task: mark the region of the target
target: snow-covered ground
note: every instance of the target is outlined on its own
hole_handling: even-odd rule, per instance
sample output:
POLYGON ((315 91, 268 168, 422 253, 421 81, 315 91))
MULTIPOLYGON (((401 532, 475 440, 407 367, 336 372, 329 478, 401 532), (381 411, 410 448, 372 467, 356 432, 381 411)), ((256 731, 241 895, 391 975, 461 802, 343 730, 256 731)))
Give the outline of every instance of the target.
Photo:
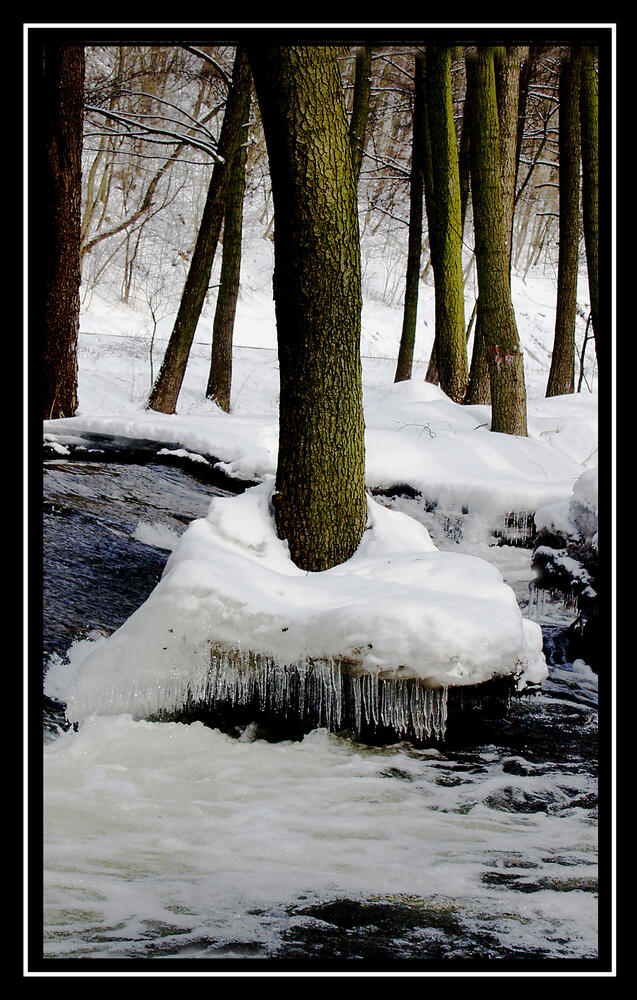
MULTIPOLYGON (((531 510, 567 497, 581 471, 597 465, 597 398, 593 348, 588 345, 585 390, 567 397, 544 398, 553 339, 556 289, 552 275, 541 272, 513 279, 514 302, 524 356, 527 387, 529 436, 526 440, 489 432, 489 407, 463 407, 453 403, 437 388, 424 381, 434 330, 434 288, 423 281, 421 288, 413 376, 410 382, 393 383, 402 320, 401 309, 373 296, 378 278, 364 297, 362 325, 363 376, 365 400, 367 481, 370 488, 408 483, 432 500, 458 510, 531 510)), ((278 374, 275 320, 271 289, 271 243, 252 238, 245 249, 235 331, 231 414, 226 414, 204 397, 210 354, 214 292, 199 322, 175 416, 160 415, 144 408, 151 386, 151 318, 143 304, 131 308, 96 291, 84 296, 79 341, 79 409, 75 418, 44 423, 45 437, 62 444, 85 431, 176 443, 193 454, 217 459, 229 475, 257 481, 275 473, 278 431, 278 374)), ((176 305, 159 322, 153 345, 152 375, 157 375, 171 329, 176 305)), ((581 277, 578 300, 587 303, 586 277, 581 277)), ((585 324, 578 316, 576 338, 580 346, 585 324)), ((468 286, 466 313, 471 312, 473 292, 468 286)))
MULTIPOLYGON (((275 538, 268 499, 276 469, 278 425, 278 377, 275 324, 270 282, 271 244, 251 241, 246 248, 236 324, 231 414, 226 414, 204 397, 210 352, 212 301, 199 323, 176 415, 157 414, 144 408, 151 382, 149 314, 93 294, 84 298, 79 347, 79 410, 75 418, 44 422, 45 437, 61 455, 87 432, 155 441, 197 461, 215 462, 230 476, 262 483, 240 498, 212 501, 209 516, 190 526, 172 554, 163 579, 142 609, 114 635, 76 653, 71 667, 49 670, 49 692, 68 702, 81 718, 109 703, 113 712, 130 709, 130 683, 113 680, 134 663, 136 705, 159 687, 175 696, 204 684, 210 647, 256 650, 287 665, 305 656, 352 659, 363 672, 421 677, 434 686, 480 682, 499 674, 514 674, 522 685, 546 676, 538 626, 523 620, 509 584, 527 587, 531 576, 528 555, 495 545, 494 533, 507 513, 527 514, 568 500, 580 476, 597 465, 597 407, 591 347, 584 391, 567 397, 544 398, 555 316, 555 286, 550 274, 514 278, 513 295, 526 365, 529 437, 522 438, 490 432, 488 406, 460 407, 424 379, 433 336, 433 289, 423 283, 413 377, 409 382, 393 383, 402 312, 369 294, 364 299, 362 344, 366 437, 366 479, 370 491, 406 484, 421 495, 420 501, 369 499, 369 532, 352 560, 323 574, 303 574, 289 561, 286 545, 275 538), (171 629, 170 657, 157 655, 166 648, 166 629, 171 629)), ((154 340, 153 372, 157 374, 173 317, 168 315, 160 324, 154 340)), ((586 302, 586 279, 579 290, 586 302)))

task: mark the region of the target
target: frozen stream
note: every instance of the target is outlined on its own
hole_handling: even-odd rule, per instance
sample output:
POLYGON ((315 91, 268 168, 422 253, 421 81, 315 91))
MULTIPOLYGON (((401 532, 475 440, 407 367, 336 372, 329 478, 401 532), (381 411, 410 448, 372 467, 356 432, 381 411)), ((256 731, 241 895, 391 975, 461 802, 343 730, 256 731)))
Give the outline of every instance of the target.
MULTIPOLYGON (((44 957, 54 959, 130 960, 213 959, 213 970, 242 959, 288 969, 414 968, 421 971, 495 959, 493 970, 524 968, 524 960, 580 960, 583 968, 598 958, 597 687, 595 676, 581 663, 555 667, 541 694, 515 699, 506 718, 485 722, 480 741, 422 749, 403 744, 373 748, 319 729, 297 742, 267 743, 248 728, 236 738, 202 725, 135 721, 129 716, 95 718, 75 731, 64 728, 63 707, 44 700, 44 957)), ((211 489, 175 468, 49 461, 44 470, 44 664, 96 630, 112 632, 149 594, 179 533, 190 519, 205 514, 211 489)))

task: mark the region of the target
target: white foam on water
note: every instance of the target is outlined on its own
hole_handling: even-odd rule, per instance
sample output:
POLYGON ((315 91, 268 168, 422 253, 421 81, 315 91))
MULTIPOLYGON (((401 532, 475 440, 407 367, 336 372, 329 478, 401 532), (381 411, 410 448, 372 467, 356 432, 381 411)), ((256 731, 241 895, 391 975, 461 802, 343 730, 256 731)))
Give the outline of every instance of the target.
POLYGON ((597 903, 590 885, 596 874, 596 830, 586 810, 574 805, 576 797, 591 791, 591 778, 562 774, 559 781, 528 764, 521 774, 505 773, 502 754, 485 752, 474 759, 474 767, 457 770, 453 759, 436 750, 414 751, 398 746, 372 750, 317 729, 298 743, 231 738, 200 724, 151 723, 125 715, 89 719, 75 732, 70 730, 45 747, 45 952, 51 956, 134 956, 148 954, 223 954, 226 946, 275 950, 293 919, 286 909, 332 899, 406 899, 437 908, 450 908, 468 932, 483 931, 510 947, 568 957, 595 955, 597 903), (536 892, 515 891, 515 879, 539 883, 536 892), (493 885, 488 881, 504 874, 511 882, 493 885))

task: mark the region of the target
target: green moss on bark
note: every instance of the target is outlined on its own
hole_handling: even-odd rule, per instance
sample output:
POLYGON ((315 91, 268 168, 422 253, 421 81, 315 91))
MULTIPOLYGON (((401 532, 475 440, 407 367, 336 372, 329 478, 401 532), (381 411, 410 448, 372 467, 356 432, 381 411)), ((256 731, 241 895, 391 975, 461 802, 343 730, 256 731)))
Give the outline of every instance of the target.
POLYGON ((292 560, 304 570, 319 571, 347 560, 356 550, 365 527, 364 432, 360 352, 361 276, 356 189, 342 86, 334 49, 327 46, 255 46, 249 54, 266 137, 275 209, 275 261, 274 288, 280 372, 279 446, 274 507, 278 535, 288 541, 292 560))

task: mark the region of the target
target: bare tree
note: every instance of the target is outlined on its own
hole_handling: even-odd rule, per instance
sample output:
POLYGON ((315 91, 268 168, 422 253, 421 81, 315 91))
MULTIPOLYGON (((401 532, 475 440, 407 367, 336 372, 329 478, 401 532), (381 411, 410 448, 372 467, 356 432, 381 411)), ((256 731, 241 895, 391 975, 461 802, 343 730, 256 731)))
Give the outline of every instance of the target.
POLYGON ((243 143, 248 116, 251 80, 246 54, 242 47, 238 47, 235 58, 232 83, 227 102, 218 148, 217 161, 214 166, 205 207, 179 308, 160 372, 149 398, 148 407, 161 412, 174 413, 185 373, 189 354, 207 290, 224 214, 233 161, 243 143))

